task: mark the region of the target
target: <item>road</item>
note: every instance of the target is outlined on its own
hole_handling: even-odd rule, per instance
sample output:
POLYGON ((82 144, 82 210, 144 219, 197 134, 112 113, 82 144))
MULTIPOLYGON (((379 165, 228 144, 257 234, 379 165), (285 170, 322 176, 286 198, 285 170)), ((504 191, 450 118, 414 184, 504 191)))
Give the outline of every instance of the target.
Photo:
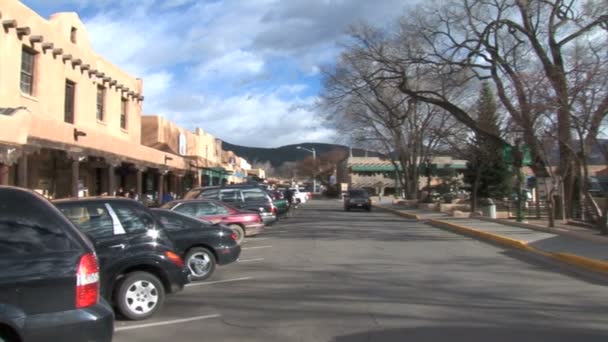
POLYGON ((116 342, 156 341, 464 341, 608 341, 608 289, 605 285, 564 273, 554 266, 536 261, 519 252, 508 250, 382 212, 342 212, 339 201, 319 200, 302 206, 295 217, 271 227, 265 235, 246 240, 240 263, 219 268, 210 282, 196 283, 176 295, 169 297, 162 313, 145 322, 117 322, 116 342))

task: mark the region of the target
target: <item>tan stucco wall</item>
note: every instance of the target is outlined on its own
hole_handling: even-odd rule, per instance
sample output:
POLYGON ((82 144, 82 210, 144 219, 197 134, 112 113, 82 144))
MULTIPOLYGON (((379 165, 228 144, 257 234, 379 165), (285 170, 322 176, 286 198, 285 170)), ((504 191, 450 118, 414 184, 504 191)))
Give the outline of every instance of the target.
POLYGON ((187 156, 197 156, 208 161, 210 166, 225 166, 222 159, 221 141, 212 135, 199 128, 192 132, 175 124, 161 116, 153 115, 142 116, 142 135, 141 144, 151 147, 171 151, 178 154, 178 136, 183 133, 187 141, 187 156))
MULTIPOLYGON (((79 66, 74 67, 71 61, 63 61, 62 55, 53 56, 52 50, 42 51, 41 43, 31 44, 30 36, 41 35, 44 43, 53 43, 55 48, 63 48, 63 55, 71 55, 73 59, 78 59, 115 80, 120 84, 139 94, 142 92, 142 82, 122 71, 95 53, 90 47, 86 29, 75 13, 62 13, 54 15, 48 20, 43 18, 17 0, 3 0, 0 9, 2 13, 2 20, 16 20, 19 27, 29 27, 32 33, 19 38, 15 28, 0 31, 0 107, 13 107, 24 106, 29 109, 33 126, 29 135, 49 140, 64 140, 62 132, 76 127, 88 133, 94 130, 110 136, 114 139, 136 143, 140 143, 140 130, 141 102, 129 97, 127 127, 126 131, 120 128, 121 91, 106 85, 105 115, 104 122, 98 122, 96 118, 96 94, 97 84, 103 84, 102 79, 81 70, 79 66), (23 46, 31 48, 37 52, 34 69, 34 91, 32 96, 22 94, 20 88, 21 55, 23 46), (63 123, 65 87, 66 78, 76 83, 75 116, 75 125, 63 123), (49 121, 55 122, 60 131, 35 128, 49 121), (77 28, 77 44, 70 42, 70 31, 72 27, 77 28)), ((2 129, 0 135, 7 136, 13 133, 2 129)))
POLYGON ((166 153, 141 145, 141 119, 142 103, 137 97, 129 96, 95 76, 68 61, 63 61, 62 55, 69 55, 96 70, 137 94, 142 96, 143 86, 142 81, 126 73, 107 61, 92 50, 86 30, 76 13, 59 13, 46 20, 17 0, 2 0, 0 7, 2 20, 16 20, 18 27, 29 27, 30 34, 19 37, 16 28, 0 29, 0 107, 11 108, 23 106, 29 109, 10 116, 0 115, 0 142, 25 144, 34 139, 41 139, 55 143, 68 145, 71 151, 78 152, 80 148, 89 148, 159 165, 181 169, 188 169, 188 162, 176 156, 171 160, 165 161, 166 153), (34 69, 34 91, 32 96, 20 93, 21 57, 23 45, 37 52, 34 69), (65 79, 76 83, 74 124, 64 123, 65 79), (100 122, 96 117, 96 92, 98 84, 103 84, 106 89, 104 121, 100 122), (53 43, 53 47, 63 49, 62 54, 54 56, 51 50, 42 51, 42 43, 31 43, 30 38, 39 35, 43 37, 43 43, 53 43), (128 99, 127 122, 126 130, 120 128, 121 101, 123 97, 128 99), (74 45, 70 40, 71 28, 77 28, 77 41, 74 45), (74 140, 74 128, 87 135, 74 140))

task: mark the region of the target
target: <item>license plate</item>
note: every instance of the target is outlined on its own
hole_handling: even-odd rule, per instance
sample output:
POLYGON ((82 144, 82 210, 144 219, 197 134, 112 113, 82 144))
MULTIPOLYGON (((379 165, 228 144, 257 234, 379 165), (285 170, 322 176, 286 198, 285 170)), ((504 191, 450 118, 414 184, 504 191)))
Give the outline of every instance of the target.
POLYGON ((357 204, 358 208, 359 207, 363 206, 363 204, 357 204))

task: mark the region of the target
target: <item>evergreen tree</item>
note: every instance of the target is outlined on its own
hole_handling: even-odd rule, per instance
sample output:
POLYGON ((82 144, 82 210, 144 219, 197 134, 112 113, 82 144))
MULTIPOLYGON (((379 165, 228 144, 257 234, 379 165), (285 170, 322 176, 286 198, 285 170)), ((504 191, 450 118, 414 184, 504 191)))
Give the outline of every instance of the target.
MULTIPOLYGON (((465 181, 472 185, 472 193, 473 211, 477 206, 477 198, 500 198, 507 197, 510 193, 512 176, 508 165, 504 162, 502 152, 503 146, 493 140, 488 139, 480 134, 476 134, 472 142, 471 153, 465 174, 465 181)), ((500 126, 494 94, 489 84, 485 82, 482 85, 479 98, 476 105, 478 124, 486 130, 500 136, 500 126)))

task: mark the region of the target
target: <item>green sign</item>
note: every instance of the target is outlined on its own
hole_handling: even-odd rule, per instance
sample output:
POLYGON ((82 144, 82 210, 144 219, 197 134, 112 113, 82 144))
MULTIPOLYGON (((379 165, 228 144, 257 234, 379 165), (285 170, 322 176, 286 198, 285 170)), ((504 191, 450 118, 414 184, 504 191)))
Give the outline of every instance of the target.
MULTIPOLYGON (((514 151, 515 146, 510 145, 506 145, 503 147, 502 154, 503 160, 508 164, 514 164, 516 161, 516 155, 517 157, 516 151, 514 151)), ((520 146, 521 156, 522 160, 522 165, 529 166, 533 164, 532 160, 532 156, 530 148, 526 146, 520 146)))

